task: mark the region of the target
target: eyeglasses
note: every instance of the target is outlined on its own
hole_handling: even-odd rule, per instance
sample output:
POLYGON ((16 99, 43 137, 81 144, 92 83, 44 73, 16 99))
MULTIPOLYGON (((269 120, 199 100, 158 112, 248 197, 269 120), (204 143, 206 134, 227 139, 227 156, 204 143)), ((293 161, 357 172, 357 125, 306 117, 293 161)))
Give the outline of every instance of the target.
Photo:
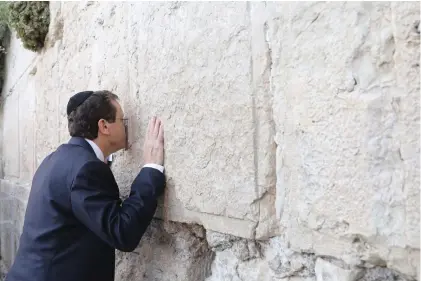
POLYGON ((128 124, 128 118, 115 118, 121 120, 122 120, 124 125, 127 126, 128 124))
POLYGON ((129 146, 128 141, 128 118, 115 118, 123 121, 123 123, 125 130, 125 146, 124 150, 128 150, 129 146))

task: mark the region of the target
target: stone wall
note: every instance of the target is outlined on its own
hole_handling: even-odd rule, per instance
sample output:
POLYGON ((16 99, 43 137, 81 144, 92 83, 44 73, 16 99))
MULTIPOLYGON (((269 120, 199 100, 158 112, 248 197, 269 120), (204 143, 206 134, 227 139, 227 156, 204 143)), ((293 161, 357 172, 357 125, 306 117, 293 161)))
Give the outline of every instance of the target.
POLYGON ((153 223, 134 253, 117 253, 117 280, 297 281, 360 280, 420 280, 419 125, 419 76, 420 8, 417 2, 313 2, 139 3, 52 2, 50 28, 45 47, 39 54, 23 50, 18 39, 13 38, 8 54, 6 83, 1 98, 0 123, 1 178, 0 183, 0 263, 5 271, 13 260, 23 219, 25 202, 33 173, 42 159, 68 138, 65 108, 69 97, 76 92, 88 89, 109 89, 119 95, 129 122, 130 150, 117 153, 113 170, 124 197, 141 165, 141 150, 147 122, 153 115, 161 116, 165 124, 167 189, 153 223))

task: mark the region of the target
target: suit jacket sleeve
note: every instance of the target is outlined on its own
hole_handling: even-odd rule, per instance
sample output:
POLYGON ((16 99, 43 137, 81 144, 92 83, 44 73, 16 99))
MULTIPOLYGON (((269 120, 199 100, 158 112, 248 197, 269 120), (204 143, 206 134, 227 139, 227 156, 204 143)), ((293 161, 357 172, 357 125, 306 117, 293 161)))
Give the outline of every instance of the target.
POLYGON ((152 168, 143 168, 137 176, 132 185, 130 195, 123 203, 119 196, 119 190, 111 171, 105 164, 98 161, 93 161, 85 164, 78 173, 72 185, 70 193, 72 209, 76 217, 88 228, 110 245, 115 248, 122 251, 133 251, 137 246, 140 240, 150 223, 157 208, 157 197, 163 192, 165 184, 165 178, 164 174, 157 170, 152 168))

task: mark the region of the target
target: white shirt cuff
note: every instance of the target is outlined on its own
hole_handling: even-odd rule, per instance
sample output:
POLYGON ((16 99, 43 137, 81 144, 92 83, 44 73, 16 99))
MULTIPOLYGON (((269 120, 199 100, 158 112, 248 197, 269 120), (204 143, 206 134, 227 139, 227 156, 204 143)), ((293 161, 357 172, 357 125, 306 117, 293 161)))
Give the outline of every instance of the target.
POLYGON ((153 168, 159 170, 162 174, 164 171, 164 167, 160 165, 156 164, 146 164, 142 167, 148 167, 153 168))

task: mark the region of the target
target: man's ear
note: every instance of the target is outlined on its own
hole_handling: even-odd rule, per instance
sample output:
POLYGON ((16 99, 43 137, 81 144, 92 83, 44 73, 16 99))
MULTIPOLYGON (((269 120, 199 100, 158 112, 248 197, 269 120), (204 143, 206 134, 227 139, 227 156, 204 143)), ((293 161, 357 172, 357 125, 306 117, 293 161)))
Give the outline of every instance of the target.
POLYGON ((109 129, 108 125, 109 126, 108 122, 104 119, 100 119, 98 122, 98 129, 99 133, 103 134, 104 135, 108 135, 109 133, 109 129))

